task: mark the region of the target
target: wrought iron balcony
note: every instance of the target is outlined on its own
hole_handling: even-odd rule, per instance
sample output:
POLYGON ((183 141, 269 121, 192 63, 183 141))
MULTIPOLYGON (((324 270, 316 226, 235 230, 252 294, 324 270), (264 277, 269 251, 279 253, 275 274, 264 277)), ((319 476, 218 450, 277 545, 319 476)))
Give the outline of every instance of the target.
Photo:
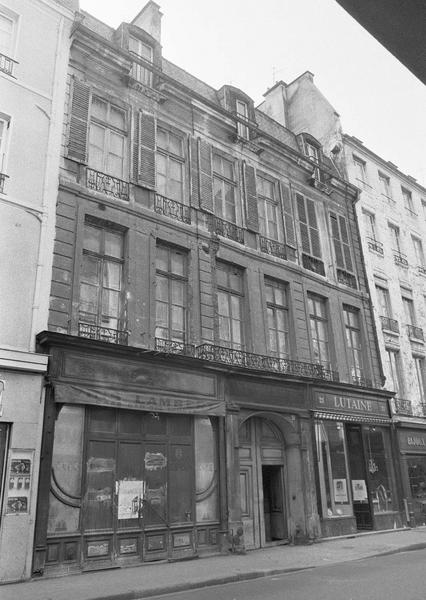
POLYGON ((195 355, 197 358, 227 365, 247 368, 262 371, 302 377, 311 379, 333 381, 339 381, 338 373, 327 369, 323 365, 296 361, 288 359, 256 354, 243 351, 210 344, 202 344, 196 348, 195 355))
POLYGON ((419 340, 424 341, 424 336, 423 329, 419 327, 409 324, 406 325, 406 326, 409 339, 419 340))
POLYGON ((19 64, 16 61, 5 55, 1 53, 0 54, 0 71, 5 73, 13 77, 13 69, 15 64, 19 64))
POLYGON ((174 354, 195 357, 195 345, 191 344, 187 344, 182 342, 160 338, 155 338, 155 350, 167 354, 174 354))
POLYGON ((385 255, 384 254, 383 244, 373 238, 367 237, 368 248, 371 250, 381 255, 385 255))
POLYGON ((395 250, 393 251, 394 255, 394 261, 396 265, 404 267, 408 267, 408 262, 405 254, 403 254, 400 252, 395 250))
POLYGON ((86 184, 89 189, 109 195, 119 199, 129 201, 129 184, 121 179, 112 176, 89 168, 86 168, 86 184))
POLYGON ((422 265, 418 265, 417 270, 418 268, 418 273, 424 275, 426 275, 426 267, 422 265))
POLYGON ((357 282, 356 277, 352 274, 344 270, 337 268, 337 278, 338 282, 354 289, 357 289, 357 282))
POLYGON ((369 388, 373 387, 373 383, 371 379, 361 376, 352 375, 352 383, 361 387, 367 387, 369 388))
POLYGON ((395 414, 398 414, 408 416, 412 416, 413 414, 413 408, 412 403, 410 400, 404 399, 397 397, 396 396, 393 400, 393 405, 395 414))
POLYGON ((128 332, 95 325, 81 322, 78 322, 78 336, 86 338, 115 344, 128 345, 128 332))
POLYGON ((210 214, 208 221, 209 230, 214 233, 223 237, 225 237, 235 241, 241 244, 244 244, 244 230, 236 225, 230 222, 224 220, 210 214))
POLYGON ((155 195, 154 208, 155 212, 172 218, 176 220, 184 223, 191 224, 191 212, 190 207, 174 200, 168 198, 156 193, 155 195))
POLYGON ((287 257, 286 246, 278 241, 267 238, 263 236, 259 235, 259 240, 260 250, 265 253, 284 259, 288 258, 287 257))
POLYGON ((8 177, 6 174, 0 173, 0 193, 4 193, 4 185, 5 181, 8 177))
POLYGON ((302 264, 304 268, 310 270, 323 276, 325 276, 325 270, 323 261, 311 256, 306 254, 302 254, 302 264))
POLYGON ((382 329, 385 329, 399 334, 399 326, 398 321, 389 317, 385 316, 380 316, 380 318, 382 329))

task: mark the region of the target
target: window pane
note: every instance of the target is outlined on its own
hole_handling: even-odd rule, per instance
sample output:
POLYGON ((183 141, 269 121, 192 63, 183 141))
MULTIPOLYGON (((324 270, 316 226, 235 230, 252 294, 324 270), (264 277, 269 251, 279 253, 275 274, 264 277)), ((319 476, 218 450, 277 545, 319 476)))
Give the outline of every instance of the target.
POLYGON ((224 292, 219 291, 218 294, 218 304, 219 314, 227 316, 229 316, 229 303, 228 296, 229 295, 224 292))
POLYGON ((185 273, 185 262, 186 256, 178 251, 172 251, 171 256, 171 272, 175 274, 183 276, 185 273))
POLYGON ((123 256, 123 237, 121 234, 112 232, 105 229, 105 253, 106 255, 121 259, 123 256))
POLYGON ((268 303, 272 303, 274 302, 274 298, 273 289, 271 285, 266 285, 265 288, 265 292, 266 300, 268 303))
POLYGON ((118 317, 119 313, 120 297, 119 292, 104 289, 102 296, 102 312, 104 316, 118 317))
POLYGON ((196 498, 196 522, 215 521, 219 520, 219 498, 218 475, 217 446, 216 432, 209 417, 195 417, 194 427, 195 431, 195 476, 196 498))
POLYGON ((81 273, 81 278, 82 282, 88 283, 95 286, 99 285, 100 281, 99 275, 100 273, 100 264, 101 264, 99 259, 88 255, 83 255, 83 261, 81 273))
POLYGON ((84 249, 89 250, 93 252, 100 253, 101 251, 101 236, 102 232, 101 229, 85 224, 84 229, 84 236, 83 245, 84 249))
POLYGON ((156 253, 156 269, 168 272, 168 249, 164 247, 160 246, 157 246, 156 253))
POLYGON ((81 283, 80 288, 80 311, 81 311, 93 314, 97 314, 98 304, 98 297, 99 291, 98 287, 81 283))
POLYGON ((161 300, 165 302, 168 302, 169 298, 168 281, 169 280, 165 277, 157 274, 156 283, 156 296, 157 300, 161 300))
POLYGON ((179 156, 183 156, 182 145, 182 139, 177 136, 171 133, 169 135, 169 150, 170 152, 179 156))
POLYGON ((111 106, 110 114, 110 118, 109 120, 111 124, 118 128, 123 129, 125 128, 125 112, 117 107, 111 106))
POLYGON ((156 325, 159 327, 168 327, 168 305, 164 303, 160 302, 156 302, 156 325))
POLYGON ((394 510, 391 457, 390 443, 387 432, 381 431, 373 427, 365 428, 367 438, 368 464, 370 476, 370 491, 374 512, 379 513, 394 510))
POLYGON ((104 287, 109 288, 115 290, 121 290, 121 264, 114 263, 110 262, 104 262, 104 272, 103 283, 104 287))
POLYGON ((172 300, 173 304, 176 304, 180 306, 185 306, 185 296, 184 298, 185 290, 185 286, 183 282, 179 281, 172 280, 171 283, 172 296, 172 300))
POLYGON ((104 121, 108 120, 107 119, 107 112, 108 106, 106 102, 97 97, 93 97, 92 101, 92 105, 91 112, 92 116, 104 121))
POLYGON ((192 512, 192 498, 194 492, 192 446, 188 446, 179 444, 170 446, 169 467, 169 474, 170 496, 174 500, 170 504, 170 522, 190 522, 196 519, 192 512))
POLYGON ((184 329, 184 309, 181 307, 176 306, 172 306, 172 327, 174 331, 181 331, 181 333, 184 329))

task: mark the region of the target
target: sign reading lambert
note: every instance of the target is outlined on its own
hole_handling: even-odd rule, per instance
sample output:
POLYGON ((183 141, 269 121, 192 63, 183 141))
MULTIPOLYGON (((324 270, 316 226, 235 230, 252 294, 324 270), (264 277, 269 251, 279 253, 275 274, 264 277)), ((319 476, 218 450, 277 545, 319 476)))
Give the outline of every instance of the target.
POLYGON ((339 395, 323 392, 317 392, 314 396, 314 403, 316 408, 324 410, 343 411, 358 414, 362 414, 375 415, 383 417, 389 417, 388 406, 386 400, 372 399, 363 398, 339 395))

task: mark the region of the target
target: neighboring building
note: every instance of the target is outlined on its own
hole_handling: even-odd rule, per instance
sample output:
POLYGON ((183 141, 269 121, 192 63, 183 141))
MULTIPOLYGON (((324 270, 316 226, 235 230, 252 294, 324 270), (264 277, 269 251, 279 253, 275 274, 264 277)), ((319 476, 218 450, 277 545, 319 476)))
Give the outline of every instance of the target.
POLYGON ((46 327, 49 307, 49 289, 51 277, 60 148, 71 28, 74 17, 73 2, 64 0, 0 0, 0 251, 1 255, 0 268, 1 294, 0 304, 0 582, 21 580, 30 577, 32 557, 44 402, 44 376, 47 370, 47 356, 36 352, 36 333, 46 327))
POLYGON ((401 454, 403 496, 408 502, 409 509, 415 513, 417 522, 425 522, 426 512, 423 508, 426 498, 426 447, 426 348, 425 344, 426 322, 426 189, 417 183, 414 178, 401 172, 396 165, 379 157, 355 137, 343 134, 338 114, 315 86, 312 74, 306 73, 287 86, 281 83, 266 94, 265 110, 277 118, 283 110, 281 98, 285 89, 287 126, 297 133, 308 131, 317 137, 327 150, 327 154, 347 177, 349 181, 360 189, 357 213, 363 252, 374 311, 377 332, 387 388, 396 392, 393 403, 394 423, 397 428, 401 454))
POLYGON ((254 107, 250 97, 228 84, 217 91, 161 57, 161 14, 155 2, 149 2, 133 21, 114 30, 85 13, 75 33, 71 50, 48 330, 38 333, 39 348, 50 355, 43 454, 35 542, 34 573, 62 573, 156 560, 184 558, 231 547, 236 550, 370 529, 397 527, 402 521, 390 446, 389 393, 384 390, 355 217, 356 188, 343 180, 314 137, 296 135, 254 107))

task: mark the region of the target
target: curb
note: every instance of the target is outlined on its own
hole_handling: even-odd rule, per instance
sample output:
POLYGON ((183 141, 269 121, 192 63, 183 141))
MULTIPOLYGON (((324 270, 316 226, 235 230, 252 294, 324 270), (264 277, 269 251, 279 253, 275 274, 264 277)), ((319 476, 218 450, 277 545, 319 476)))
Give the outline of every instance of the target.
POLYGON ((259 571, 252 571, 226 576, 216 577, 197 582, 187 583, 182 583, 137 591, 135 590, 118 594, 98 596, 89 600, 138 600, 151 597, 214 586, 245 581, 278 575, 294 573, 317 568, 335 566, 335 565, 383 556, 387 556, 404 552, 420 550, 426 548, 426 542, 421 542, 386 551, 369 554, 355 559, 343 560, 323 565, 314 564, 306 566, 277 569, 267 569, 259 571))

